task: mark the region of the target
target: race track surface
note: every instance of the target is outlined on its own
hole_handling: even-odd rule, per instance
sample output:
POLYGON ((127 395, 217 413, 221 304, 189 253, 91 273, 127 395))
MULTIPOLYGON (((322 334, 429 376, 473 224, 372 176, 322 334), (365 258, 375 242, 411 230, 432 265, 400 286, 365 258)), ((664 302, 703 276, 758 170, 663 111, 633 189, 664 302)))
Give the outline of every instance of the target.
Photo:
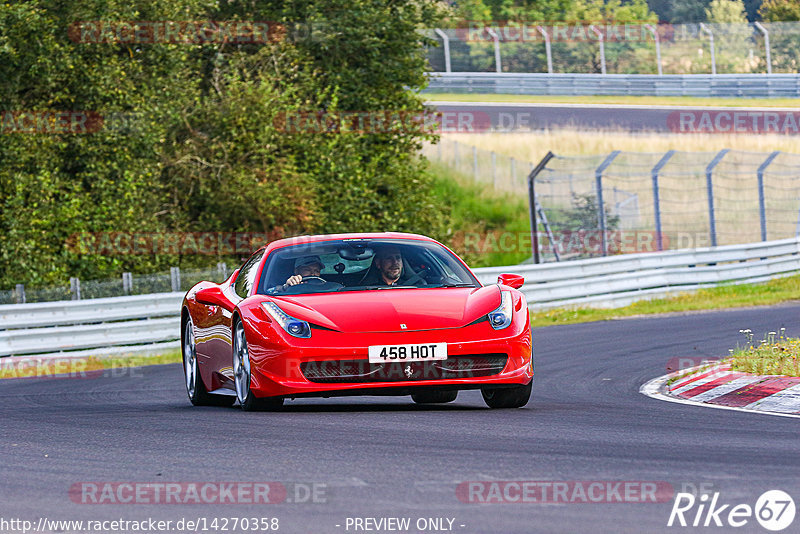
POLYGON ((432 101, 427 104, 443 113, 448 112, 442 125, 442 133, 483 133, 490 130, 505 132, 552 130, 566 128, 570 129, 643 133, 647 132, 664 133, 693 133, 697 131, 708 133, 765 133, 798 134, 796 124, 783 131, 783 118, 770 130, 764 126, 764 115, 769 114, 784 117, 787 112, 797 112, 791 108, 770 108, 766 109, 750 108, 593 104, 521 103, 465 102, 442 102, 432 101), (472 118, 472 122, 462 122, 463 126, 459 125, 456 114, 466 112, 472 118), (733 122, 738 115, 740 123, 733 122))
MULTIPOLYGON (((739 328, 751 328, 756 334, 785 326, 789 335, 798 336, 800 305, 669 316, 535 329, 536 371, 533 399, 526 409, 493 411, 486 408, 478 392, 462 392, 455 403, 438 407, 415 407, 408 397, 311 399, 290 402, 280 413, 245 413, 236 408, 193 408, 186 399, 179 364, 130 370, 121 376, 90 379, 8 380, 0 382, 2 432, 0 474, 3 519, 161 519, 257 516, 280 518, 280 533, 358 532, 345 527, 347 517, 452 518, 454 532, 472 533, 697 531, 693 528, 666 527, 672 503, 471 504, 459 501, 455 489, 461 481, 663 481, 679 491, 685 484, 720 492, 720 502, 752 505, 765 490, 782 489, 800 501, 800 448, 798 420, 661 402, 639 394, 641 384, 663 373, 670 357, 724 355, 737 342, 739 328), (87 482, 123 482, 275 481, 324 484, 324 502, 259 505, 134 504, 122 505, 90 505, 73 502, 67 492, 74 483, 87 482)), ((754 518, 738 532, 764 532, 754 518)))

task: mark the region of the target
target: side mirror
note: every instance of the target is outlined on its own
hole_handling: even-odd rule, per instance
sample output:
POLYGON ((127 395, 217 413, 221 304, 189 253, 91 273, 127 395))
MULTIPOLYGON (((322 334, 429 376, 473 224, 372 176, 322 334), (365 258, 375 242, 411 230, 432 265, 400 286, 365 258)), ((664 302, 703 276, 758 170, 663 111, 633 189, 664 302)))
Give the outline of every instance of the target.
POLYGON ((519 275, 513 274, 508 274, 504 273, 499 275, 497 284, 505 285, 513 288, 518 289, 522 287, 524 283, 524 277, 519 275))
POLYGON ((219 286, 211 286, 198 290, 195 294, 195 299, 202 304, 214 306, 219 306, 229 311, 233 310, 232 304, 223 293, 219 286))

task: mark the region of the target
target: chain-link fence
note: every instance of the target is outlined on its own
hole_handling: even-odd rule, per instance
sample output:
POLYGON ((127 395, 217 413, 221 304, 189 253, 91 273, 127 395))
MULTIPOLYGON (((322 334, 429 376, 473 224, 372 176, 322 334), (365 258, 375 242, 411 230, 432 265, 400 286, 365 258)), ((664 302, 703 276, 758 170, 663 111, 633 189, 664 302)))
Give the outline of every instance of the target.
MULTIPOLYGON (((620 253, 693 248, 780 239, 800 235, 800 155, 782 152, 760 153, 724 149, 718 152, 692 152, 670 151, 665 153, 613 152, 609 154, 571 157, 552 155, 534 178, 540 253, 543 260, 576 258, 620 253)), ((537 165, 444 139, 439 145, 427 145, 423 155, 451 167, 465 177, 503 192, 528 196, 527 177, 537 165)))
POLYGON ((433 72, 589 73, 650 74, 796 73, 800 67, 800 22, 705 24, 591 24, 575 25, 527 22, 475 22, 459 28, 431 30, 427 34, 440 45, 428 49, 428 58, 433 72))
POLYGON ((124 273, 119 279, 85 280, 72 278, 69 285, 40 288, 29 288, 19 283, 13 290, 0 291, 0 304, 31 303, 64 300, 75 300, 177 291, 186 291, 199 282, 204 280, 220 282, 227 278, 230 274, 225 263, 218 263, 215 267, 187 270, 174 267, 167 273, 138 274, 124 273))
POLYGON ((491 151, 481 149, 473 146, 442 138, 437 144, 426 143, 423 147, 422 154, 429 159, 446 165, 465 177, 469 177, 476 183, 488 185, 497 191, 514 193, 526 191, 527 177, 534 166, 531 162, 514 158, 491 151))

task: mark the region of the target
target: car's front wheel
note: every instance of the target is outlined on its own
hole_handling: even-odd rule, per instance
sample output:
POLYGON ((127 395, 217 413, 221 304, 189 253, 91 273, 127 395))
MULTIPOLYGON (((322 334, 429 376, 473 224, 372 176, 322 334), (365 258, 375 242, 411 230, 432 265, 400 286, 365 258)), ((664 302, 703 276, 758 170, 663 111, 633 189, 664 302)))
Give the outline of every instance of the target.
POLYGON ((427 391, 416 393, 411 395, 413 401, 418 404, 439 404, 448 403, 456 400, 458 394, 458 390, 454 390, 452 391, 427 391))
POLYGON ((526 385, 514 387, 502 388, 482 388, 482 395, 484 400, 489 407, 494 409, 511 408, 519 408, 525 406, 528 402, 530 398, 532 389, 532 381, 526 385))
POLYGON ((185 321, 182 349, 183 362, 185 382, 188 396, 191 403, 196 406, 231 406, 236 400, 231 396, 209 394, 206 389, 199 372, 194 331, 191 316, 185 321))
POLYGON ((284 401, 283 398, 259 398, 255 396, 251 390, 251 365, 243 323, 237 321, 234 327, 233 344, 233 361, 234 379, 236 390, 236 395, 243 410, 248 411, 273 410, 282 406, 284 401))

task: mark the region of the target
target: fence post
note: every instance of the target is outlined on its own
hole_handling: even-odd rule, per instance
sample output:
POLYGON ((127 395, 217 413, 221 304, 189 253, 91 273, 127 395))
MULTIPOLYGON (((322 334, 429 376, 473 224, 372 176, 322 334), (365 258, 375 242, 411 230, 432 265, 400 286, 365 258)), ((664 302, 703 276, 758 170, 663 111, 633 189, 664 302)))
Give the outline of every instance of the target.
POLYGON ((227 276, 227 266, 225 262, 218 262, 217 265, 217 269, 219 273, 221 280, 225 280, 227 276))
POLYGON ((511 178, 510 183, 510 187, 513 189, 516 182, 515 178, 516 178, 515 174, 516 174, 515 170, 516 164, 515 165, 515 160, 512 156, 512 158, 510 158, 510 176, 511 178))
POLYGON ((181 283, 180 278, 180 267, 170 267, 171 283, 171 287, 173 292, 179 292, 181 283))
POLYGON ((497 188, 496 164, 496 154, 493 150, 491 153, 491 171, 493 188, 496 190, 497 188))
POLYGON ((657 71, 659 76, 663 75, 662 63, 661 59, 660 40, 657 29, 654 25, 650 24, 645 24, 644 27, 651 32, 653 36, 655 44, 656 57, 657 63, 657 71))
POLYGON ((472 149, 473 161, 473 174, 474 180, 477 184, 478 180, 478 162, 477 147, 473 145, 472 149))
POLYGON ((772 74, 771 61, 771 56, 769 34, 768 30, 759 22, 755 20, 754 24, 762 33, 764 37, 765 45, 765 55, 767 71, 767 74, 772 74))
POLYGON ((123 272, 122 275, 123 293, 126 295, 130 295, 132 288, 132 274, 129 272, 123 272))
POLYGON ((544 39, 545 43, 547 61, 548 73, 551 74, 553 73, 553 65, 552 58, 551 45, 549 35, 545 29, 545 28, 541 26, 537 26, 537 30, 540 32, 544 39))
POLYGON ((594 26, 593 24, 588 27, 597 35, 599 43, 600 48, 601 70, 601 74, 605 75, 607 73, 606 68, 605 52, 604 43, 604 37, 601 31, 594 26))
POLYGON ((713 187, 712 178, 713 170, 717 165, 730 150, 731 149, 724 149, 719 152, 709 164, 706 169, 707 192, 709 216, 709 229, 712 246, 717 246, 717 238, 714 205, 713 187))
POLYGON ((654 215, 655 221, 657 246, 659 251, 663 251, 662 225, 661 223, 660 200, 660 195, 658 181, 658 176, 661 170, 675 153, 675 150, 669 150, 653 168, 651 172, 652 182, 654 209, 654 215))
POLYGON ((712 76, 717 74, 716 70, 715 53, 714 37, 713 32, 709 29, 707 25, 701 22, 700 27, 709 37, 712 68, 712 76))
POLYGON ((16 284, 15 289, 15 299, 17 304, 22 304, 26 303, 26 299, 25 288, 24 284, 16 284))
POLYGON ((496 32, 492 28, 488 27, 486 29, 487 33, 491 36, 494 42, 494 51, 496 67, 496 72, 501 73, 502 71, 500 49, 499 44, 499 38, 496 32))
POLYGON ((773 151, 759 167, 757 171, 759 202, 759 210, 762 241, 767 241, 767 233, 765 207, 764 176, 765 170, 780 153, 780 151, 773 151))
POLYGON ((536 201, 534 181, 538 174, 545 168, 547 164, 555 155, 549 151, 539 163, 535 166, 527 177, 528 187, 529 215, 531 227, 531 232, 533 259, 535 264, 540 263, 537 222, 536 215, 536 201))
POLYGON ((453 167, 457 170, 459 169, 458 160, 459 157, 458 152, 458 143, 457 141, 453 141, 454 164, 453 167))
POLYGON ((70 288, 72 295, 72 300, 81 300, 81 295, 80 282, 79 278, 75 277, 70 277, 70 288))
POLYGON ((602 251, 602 256, 607 256, 608 252, 608 247, 606 231, 606 219, 604 207, 602 185, 602 174, 619 154, 621 151, 618 150, 611 152, 596 170, 595 173, 597 201, 598 207, 598 221, 601 233, 602 251))
POLYGON ((443 44, 443 48, 445 59, 445 72, 450 74, 451 70, 451 60, 449 42, 449 38, 445 32, 437 28, 433 31, 442 38, 443 44))

